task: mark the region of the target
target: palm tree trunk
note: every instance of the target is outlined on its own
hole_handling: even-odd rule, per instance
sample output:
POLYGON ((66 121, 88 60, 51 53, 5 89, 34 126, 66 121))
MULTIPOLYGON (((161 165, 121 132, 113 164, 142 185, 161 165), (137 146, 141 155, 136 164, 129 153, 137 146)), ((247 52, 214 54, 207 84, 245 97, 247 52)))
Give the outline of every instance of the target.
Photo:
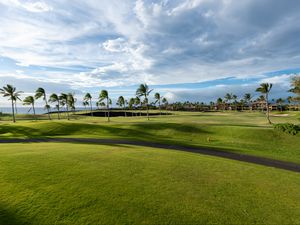
POLYGON ((57 103, 58 103, 57 111, 58 109, 57 115, 58 113, 58 120, 60 120, 60 104, 59 99, 57 103))
POLYGON ((147 115, 147 120, 149 120, 149 111, 148 98, 146 103, 147 115))
MULTIPOLYGON (((51 120, 49 108, 47 107, 48 116, 48 119, 51 120)), ((47 106, 48 106, 48 101, 47 103, 46 95, 44 95, 44 97, 46 105, 47 106)))
POLYGON ((109 105, 109 99, 107 97, 107 112, 108 116, 107 119, 108 117, 108 122, 110 122, 110 118, 109 105))
POLYGON ((91 112, 91 116, 93 116, 93 115, 92 102, 90 98, 90 102, 91 112))
POLYGON ((33 102, 32 106, 35 120, 37 120, 36 115, 34 104, 33 102))
POLYGON ((162 115, 160 102, 159 100, 159 105, 160 117, 162 115))
POLYGON ((67 115, 67 119, 70 120, 69 116, 69 112, 68 105, 66 105, 67 115))
POLYGON ((11 100, 12 106, 12 110, 13 122, 15 123, 16 122, 15 117, 14 106, 14 102, 15 101, 11 100))
POLYGON ((147 104, 147 120, 149 120, 149 108, 147 104))
POLYGON ((14 105, 15 103, 15 114, 17 115, 18 114, 17 109, 17 101, 15 101, 14 105))
POLYGON ((126 106, 124 104, 124 111, 125 117, 127 117, 126 110, 126 106))
POLYGON ((271 124, 273 123, 270 121, 269 114, 269 107, 268 98, 268 94, 266 94, 266 104, 267 110, 266 115, 267 113, 267 119, 270 125, 271 124))

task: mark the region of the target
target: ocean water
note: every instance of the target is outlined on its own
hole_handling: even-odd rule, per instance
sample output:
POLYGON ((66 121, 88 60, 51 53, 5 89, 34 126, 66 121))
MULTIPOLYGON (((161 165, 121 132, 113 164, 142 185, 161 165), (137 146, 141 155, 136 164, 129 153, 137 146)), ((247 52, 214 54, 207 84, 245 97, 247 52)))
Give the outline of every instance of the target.
MULTIPOLYGON (((30 110, 31 107, 18 107, 17 109, 17 113, 20 114, 31 114, 33 113, 32 109, 30 110)), ((0 107, 0 112, 5 113, 10 113, 8 114, 12 113, 12 111, 11 107, 0 107)), ((47 109, 46 111, 45 109, 40 107, 37 107, 35 108, 36 114, 43 114, 47 113, 47 109)), ((76 110, 84 110, 84 108, 76 108, 76 110)), ((56 112, 56 109, 51 109, 51 111, 56 112)), ((61 110, 63 110, 62 108, 61 110)))

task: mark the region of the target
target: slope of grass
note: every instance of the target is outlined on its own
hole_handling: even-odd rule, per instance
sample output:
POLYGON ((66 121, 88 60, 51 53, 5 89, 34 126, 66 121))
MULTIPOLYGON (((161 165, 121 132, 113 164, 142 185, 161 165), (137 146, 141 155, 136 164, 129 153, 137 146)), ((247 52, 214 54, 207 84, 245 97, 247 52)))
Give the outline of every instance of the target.
MULTIPOLYGON (((65 121, 32 121, 18 122, 17 124, 3 123, 0 126, 0 138, 6 138, 17 137, 21 138, 40 137, 82 137, 105 138, 115 138, 134 139, 182 145, 205 146, 220 148, 243 153, 267 157, 300 163, 300 134, 294 136, 278 132, 271 126, 266 123, 266 119, 262 113, 234 113, 177 113, 176 115, 159 117, 153 118, 149 121, 145 121, 145 118, 134 117, 122 118, 113 118, 112 122, 108 123, 102 118, 81 117, 77 120, 65 121)), ((275 116, 272 118, 274 122, 288 122, 297 123, 299 116, 295 113, 291 113, 287 116, 275 116)))
POLYGON ((300 176, 296 173, 290 172, 234 161, 189 153, 128 146, 46 143, 34 144, 17 144, 1 145, 0 154, 0 225, 27 224, 81 224, 235 224, 300 224, 300 176))

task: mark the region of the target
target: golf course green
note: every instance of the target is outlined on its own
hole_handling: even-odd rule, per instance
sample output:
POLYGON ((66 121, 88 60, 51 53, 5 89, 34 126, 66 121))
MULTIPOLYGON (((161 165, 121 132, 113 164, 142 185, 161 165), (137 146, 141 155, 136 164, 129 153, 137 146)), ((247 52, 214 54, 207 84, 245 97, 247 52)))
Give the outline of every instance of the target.
MULTIPOLYGON (((186 152, 128 145, 108 144, 59 143, 1 143, 0 151, 0 225, 15 224, 229 224, 300 224, 300 180, 299 173, 222 158, 186 152)), ((73 115, 70 120, 47 120, 43 117, 39 121, 27 120, 18 121, 14 124, 7 121, 0 122, 0 139, 10 139, 47 138, 60 137, 135 140, 184 146, 209 147, 227 151, 281 160, 291 162, 300 163, 300 134, 292 135, 275 130, 265 119, 264 114, 257 112, 222 112, 200 113, 178 112, 172 115, 152 117, 147 121, 145 117, 117 117, 108 122, 103 118, 73 115)), ((284 114, 272 113, 271 120, 275 123, 299 123, 299 113, 289 112, 284 114)))

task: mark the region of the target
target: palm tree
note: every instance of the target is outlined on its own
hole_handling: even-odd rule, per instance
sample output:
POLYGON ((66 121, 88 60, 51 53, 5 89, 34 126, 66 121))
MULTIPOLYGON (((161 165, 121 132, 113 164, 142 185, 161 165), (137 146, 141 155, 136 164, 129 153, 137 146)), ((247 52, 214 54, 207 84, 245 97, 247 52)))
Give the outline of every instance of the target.
MULTIPOLYGON (((138 106, 136 107, 140 106, 142 109, 142 103, 139 97, 136 97, 135 100, 135 106, 138 106)), ((141 109, 140 111, 140 117, 141 115, 141 109)))
POLYGON ((251 94, 250 93, 246 93, 244 96, 244 100, 247 105, 248 103, 249 108, 250 107, 250 103, 252 98, 253 98, 251 94))
POLYGON ((55 102, 57 103, 56 106, 58 118, 60 121, 60 99, 58 95, 54 93, 50 95, 49 102, 53 103, 55 102))
POLYGON ((160 93, 155 93, 154 97, 156 101, 155 100, 155 104, 158 103, 160 114, 161 116, 161 103, 162 95, 161 97, 160 93))
POLYGON ((42 97, 45 102, 45 108, 47 109, 48 115, 48 119, 51 120, 50 113, 49 109, 51 108, 46 106, 48 105, 46 93, 44 89, 40 87, 36 90, 35 98, 36 100, 42 97))
POLYGON ((128 104, 129 109, 132 109, 135 103, 135 99, 134 98, 130 98, 128 104))
POLYGON ((89 102, 84 100, 82 103, 85 108, 86 113, 87 113, 87 109, 86 108, 89 104, 89 102))
MULTIPOLYGON (((23 105, 31 105, 33 110, 34 117, 36 120, 35 105, 35 98, 32 96, 27 96, 23 101, 23 105)), ((31 110, 30 108, 29 112, 31 110)))
POLYGON ((293 101, 293 97, 292 96, 288 96, 287 99, 286 99, 289 104, 288 106, 288 110, 292 109, 291 108, 291 104, 293 101))
POLYGON ((280 110, 282 113, 283 109, 282 104, 284 103, 284 99, 280 98, 279 97, 276 101, 276 103, 280 106, 280 110))
POLYGON ((86 94, 84 98, 85 101, 89 101, 91 113, 91 116, 93 116, 92 100, 92 97, 90 93, 86 93, 86 94))
MULTIPOLYGON (((219 98, 217 99, 217 106, 218 106, 218 108, 221 108, 221 106, 223 106, 223 99, 222 98, 219 98)), ((223 107, 222 107, 223 108, 223 107)))
POLYGON ((162 99, 162 102, 165 108, 165 110, 167 110, 168 102, 168 101, 164 96, 162 99))
POLYGON ((138 97, 142 97, 143 95, 144 99, 144 103, 146 104, 147 114, 147 118, 149 121, 149 111, 148 98, 149 94, 154 90, 152 89, 150 90, 147 84, 140 84, 139 88, 137 89, 136 94, 138 97))
POLYGON ((269 93, 271 90, 273 85, 270 83, 263 83, 259 85, 261 86, 257 88, 256 91, 261 93, 264 94, 266 104, 267 112, 266 114, 268 122, 271 124, 272 122, 270 121, 269 114, 269 105, 268 101, 269 93))
POLYGON ((60 93, 62 94, 59 96, 60 103, 62 107, 66 106, 67 119, 70 120, 69 113, 69 108, 68 99, 68 95, 64 93, 60 93))
POLYGON ((237 110, 237 95, 232 95, 232 99, 234 104, 235 110, 237 110))
POLYGON ((68 93, 67 98, 67 106, 68 104, 70 108, 73 112, 74 115, 75 112, 75 104, 77 100, 74 96, 74 93, 68 93))
POLYGON ((225 102, 229 104, 231 110, 231 101, 233 97, 232 98, 233 95, 229 93, 228 93, 224 96, 225 102))
POLYGON ((18 96, 23 92, 17 91, 16 92, 16 88, 11 85, 7 84, 7 85, 0 89, 0 94, 2 94, 4 98, 5 97, 9 97, 9 101, 10 99, 11 101, 12 110, 13 122, 16 122, 15 115, 15 111, 14 102, 17 101, 15 100, 20 98, 18 96))
POLYGON ((125 118, 127 116, 126 111, 126 101, 123 96, 119 96, 118 100, 117 101, 117 105, 119 105, 119 106, 124 108, 124 112, 125 118))
POLYGON ((110 123, 110 117, 109 106, 111 102, 110 98, 109 97, 108 92, 107 90, 103 90, 100 92, 99 99, 101 103, 103 100, 106 100, 107 112, 108 123, 109 121, 110 123))
POLYGON ((20 93, 23 93, 21 92, 17 92, 19 93, 15 93, 15 96, 14 94, 13 98, 14 103, 15 111, 16 116, 18 114, 17 107, 17 100, 22 101, 20 97, 20 93))
POLYGON ((291 81, 291 86, 292 88, 288 91, 293 93, 296 94, 296 97, 293 97, 293 100, 296 104, 296 102, 300 102, 300 75, 296 75, 298 76, 294 76, 291 81))

